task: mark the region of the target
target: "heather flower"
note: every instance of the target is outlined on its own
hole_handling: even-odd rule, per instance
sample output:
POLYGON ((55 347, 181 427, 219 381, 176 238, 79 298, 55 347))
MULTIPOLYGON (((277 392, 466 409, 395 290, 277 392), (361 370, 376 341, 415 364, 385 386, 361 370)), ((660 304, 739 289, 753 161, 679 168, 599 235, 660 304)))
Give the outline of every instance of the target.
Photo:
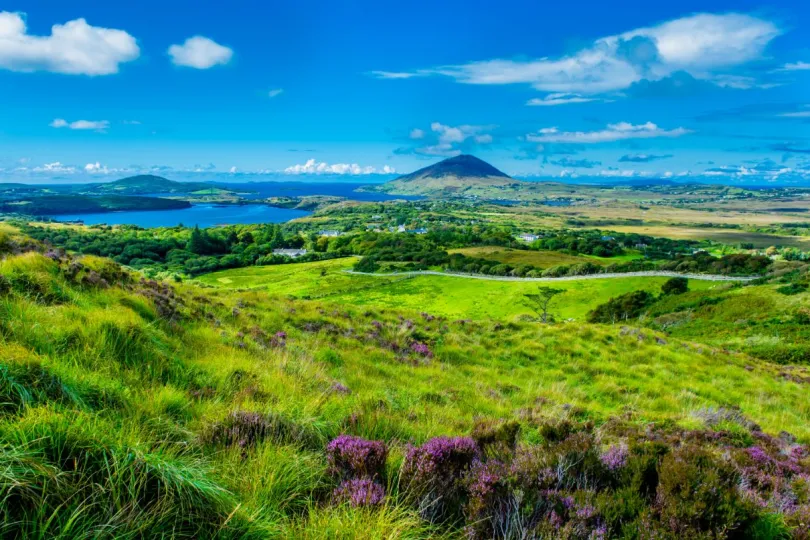
POLYGON ((436 317, 426 312, 422 312, 421 315, 421 316, 425 321, 430 322, 434 320, 435 318, 436 317))
POLYGON ((416 354, 425 357, 429 358, 433 356, 433 354, 427 345, 423 343, 419 342, 413 342, 411 345, 411 351, 416 354))
POLYGON ((378 329, 382 329, 383 325, 380 321, 376 320, 372 320, 374 321, 371 321, 371 325, 378 329))
POLYGON ((420 508, 420 513, 424 519, 434 521, 442 519, 450 513, 460 512, 462 495, 462 479, 471 466, 478 453, 478 448, 473 439, 466 437, 436 437, 417 447, 410 447, 407 452, 401 469, 400 480, 405 492, 409 494, 420 508))
POLYGON ((475 442, 470 437, 435 437, 419 447, 410 447, 406 454, 401 475, 406 484, 412 484, 416 487, 429 489, 449 487, 461 478, 462 474, 468 470, 478 452, 475 442))
POLYGON ((583 520, 591 518, 597 514, 596 509, 590 505, 586 505, 581 507, 577 508, 576 513, 576 517, 583 520))
POLYGON ((761 447, 757 446, 752 446, 754 447, 747 448, 746 452, 753 462, 760 466, 766 465, 771 463, 772 459, 768 455, 761 447))
POLYGON ((351 390, 348 387, 341 383, 336 381, 332 384, 330 388, 333 392, 337 393, 346 394, 351 394, 351 390))
POLYGON ((414 324, 412 320, 409 319, 404 322, 404 324, 405 328, 409 330, 413 329, 414 328, 414 324))
POLYGON ((386 445, 380 441, 370 441, 359 437, 348 435, 340 435, 329 443, 327 447, 327 454, 330 467, 333 473, 344 478, 375 478, 383 474, 388 452, 386 445))
POLYGON ((625 466, 628 456, 628 448, 624 445, 615 445, 617 446, 612 446, 600 456, 600 460, 607 469, 611 471, 615 471, 625 466))
POLYGON ((286 340, 287 337, 287 333, 283 331, 278 331, 274 336, 280 340, 286 340))
POLYGON ((385 495, 384 487, 378 483, 366 478, 361 478, 344 481, 334 492, 334 497, 339 501, 349 503, 352 507, 373 506, 379 505, 383 502, 385 495))

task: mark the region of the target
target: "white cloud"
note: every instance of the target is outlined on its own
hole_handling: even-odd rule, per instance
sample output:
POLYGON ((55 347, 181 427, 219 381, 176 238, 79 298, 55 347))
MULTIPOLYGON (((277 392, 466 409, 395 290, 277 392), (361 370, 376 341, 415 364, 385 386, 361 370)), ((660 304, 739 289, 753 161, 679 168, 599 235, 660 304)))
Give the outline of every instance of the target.
MULTIPOLYGON (((446 144, 461 143, 471 137, 475 136, 484 131, 491 129, 492 126, 464 125, 455 127, 442 124, 434 121, 431 125, 431 130, 439 135, 439 143, 446 144)), ((488 142, 492 142, 492 137, 488 135, 489 139, 488 142)))
POLYGON ((781 117, 798 118, 810 118, 810 111, 797 111, 799 112, 784 113, 777 115, 781 117))
POLYGON ((380 71, 378 70, 370 72, 372 76, 382 79, 406 79, 421 76, 421 74, 416 72, 402 72, 380 71))
POLYGON ((769 42, 783 32, 774 23, 754 16, 736 13, 716 14, 700 13, 677 19, 655 26, 637 29, 621 34, 598 39, 589 46, 570 56, 522 61, 497 59, 419 70, 407 73, 373 72, 384 78, 404 78, 427 75, 445 75, 465 84, 529 84, 541 91, 557 93, 595 94, 622 90, 643 79, 660 80, 677 71, 684 71, 699 79, 722 82, 726 71, 761 57, 769 42))
POLYGON ((268 92, 268 96, 269 98, 273 98, 278 96, 284 92, 285 91, 281 88, 276 88, 278 89, 273 89, 268 92))
POLYGON ((412 153, 432 156, 453 157, 461 154, 463 148, 472 144, 489 144, 493 142, 493 136, 487 132, 497 127, 492 125, 466 125, 452 126, 443 124, 439 122, 433 122, 430 126, 430 132, 417 128, 410 131, 410 138, 414 140, 425 140, 422 147, 399 149, 405 153, 412 153))
POLYGON ((386 165, 380 172, 374 166, 361 166, 355 163, 349 164, 345 163, 329 164, 325 162, 318 162, 314 159, 310 159, 304 164, 298 164, 288 167, 283 171, 287 174, 329 174, 352 175, 363 175, 383 173, 388 174, 394 173, 395 169, 386 165))
POLYGON ((169 47, 168 52, 172 59, 172 62, 176 65, 190 67, 198 69, 207 69, 217 65, 223 65, 228 63, 231 59, 233 55, 233 50, 225 46, 219 44, 208 38, 201 36, 195 36, 187 39, 182 45, 173 45, 169 47))
POLYGON ((530 142, 565 143, 574 143, 589 144, 631 139, 663 137, 677 137, 691 133, 691 131, 681 127, 670 130, 662 129, 652 122, 636 125, 625 122, 620 122, 615 124, 610 124, 603 130, 587 132, 561 132, 555 128, 543 128, 536 133, 527 135, 526 140, 530 142))
POLYGON ((55 173, 72 173, 76 172, 75 167, 65 165, 57 161, 58 162, 47 163, 41 166, 35 167, 31 170, 34 172, 55 173))
POLYGON ((795 63, 787 63, 782 66, 778 71, 801 71, 810 70, 810 63, 806 62, 799 61, 795 63))
POLYGON ((534 98, 529 100, 526 104, 530 106, 555 106, 569 104, 583 103, 597 101, 604 101, 596 98, 587 98, 578 94, 562 93, 552 93, 554 94, 549 94, 542 98, 534 98))
POLYGON ((453 145, 449 143, 439 143, 439 144, 422 147, 417 149, 417 153, 424 155, 448 157, 453 157, 462 154, 461 150, 455 149, 453 145))
POLYGON ((89 174, 109 174, 113 172, 104 165, 102 165, 98 162, 93 163, 89 163, 84 166, 84 171, 89 174))
POLYGON ((64 119, 58 118, 52 121, 49 125, 55 128, 68 128, 72 130, 86 130, 105 131, 110 125, 109 121, 105 120, 100 121, 80 120, 68 122, 64 119))
POLYGON ((52 26, 50 36, 39 36, 28 34, 23 13, 0 12, 0 68, 20 72, 46 71, 65 74, 92 75, 104 75, 117 73, 120 64, 134 60, 140 56, 140 50, 134 37, 122 30, 94 27, 81 18, 52 26))

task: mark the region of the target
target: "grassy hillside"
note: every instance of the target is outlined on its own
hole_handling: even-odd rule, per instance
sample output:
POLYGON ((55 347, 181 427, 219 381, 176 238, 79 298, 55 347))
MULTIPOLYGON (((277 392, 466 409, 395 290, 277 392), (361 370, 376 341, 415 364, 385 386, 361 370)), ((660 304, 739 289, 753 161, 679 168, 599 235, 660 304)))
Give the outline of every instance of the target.
MULTIPOLYGON (((392 276, 358 276, 345 273, 356 261, 352 258, 282 266, 253 267, 229 270, 204 275, 199 278, 201 283, 232 289, 256 288, 271 294, 286 296, 315 298, 359 306, 421 310, 456 319, 497 319, 507 321, 532 313, 523 300, 523 294, 535 292, 539 283, 490 281, 438 276, 421 276, 409 278, 392 276)), ((636 290, 659 291, 666 278, 642 277, 552 282, 552 286, 566 291, 555 299, 552 312, 559 318, 583 320, 587 312, 614 296, 636 290)), ((717 287, 717 282, 693 281, 691 287, 696 290, 717 287)))
POLYGON ((773 365, 710 347, 619 327, 523 322, 456 321, 403 308, 397 300, 384 307, 353 305, 340 296, 325 302, 288 299, 259 290, 241 291, 143 280, 105 259, 33 252, 30 241, 5 228, 0 231, 0 363, 0 529, 6 537, 388 538, 493 537, 493 529, 509 522, 539 535, 577 538, 630 537, 642 527, 665 537, 727 536, 780 538, 809 515, 804 484, 806 448, 797 443, 810 443, 810 407, 804 383, 785 379, 773 365), (504 510, 522 492, 519 517, 504 510), (743 484, 755 471, 768 485, 743 484), (779 506, 781 496, 795 498, 789 510, 779 506))

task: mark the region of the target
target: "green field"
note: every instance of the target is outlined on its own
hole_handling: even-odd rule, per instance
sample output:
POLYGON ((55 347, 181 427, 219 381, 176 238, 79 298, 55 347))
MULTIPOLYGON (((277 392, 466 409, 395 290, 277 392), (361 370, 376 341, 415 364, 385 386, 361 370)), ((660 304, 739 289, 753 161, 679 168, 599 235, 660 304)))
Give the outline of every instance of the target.
POLYGON ((611 226, 610 230, 620 232, 641 234, 674 239, 707 240, 733 245, 744 243, 750 243, 756 248, 765 248, 773 246, 795 247, 806 251, 810 246, 810 237, 796 236, 782 236, 773 234, 759 233, 733 229, 694 228, 669 226, 648 226, 611 226))
POLYGON ((555 251, 520 250, 495 246, 482 246, 448 250, 449 253, 459 253, 471 257, 487 259, 509 264, 529 264, 539 268, 548 268, 560 265, 570 265, 588 262, 600 265, 606 265, 625 262, 639 258, 638 254, 631 253, 615 257, 600 257, 588 255, 572 255, 555 251))
MULTIPOLYGON (((342 304, 417 310, 459 319, 493 319, 510 320, 519 315, 532 313, 523 303, 523 295, 535 291, 540 284, 531 282, 519 282, 495 281, 436 276, 396 277, 379 277, 350 275, 342 272, 352 266, 354 259, 339 259, 329 261, 227 270, 201 276, 199 282, 229 289, 253 288, 260 289, 271 294, 322 299, 342 304)), ((591 309, 613 297, 636 290, 658 291, 667 278, 647 277, 630 277, 610 279, 590 279, 541 283, 567 291, 555 299, 553 312, 558 318, 582 320, 591 309)), ((720 286, 715 282, 691 280, 690 286, 694 291, 720 286)))

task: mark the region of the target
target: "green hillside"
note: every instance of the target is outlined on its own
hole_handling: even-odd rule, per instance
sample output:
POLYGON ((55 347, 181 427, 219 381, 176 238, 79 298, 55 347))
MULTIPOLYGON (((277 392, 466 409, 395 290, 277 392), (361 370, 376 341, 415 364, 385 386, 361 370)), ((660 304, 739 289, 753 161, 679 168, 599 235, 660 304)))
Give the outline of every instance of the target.
POLYGON ((346 299, 302 300, 278 294, 147 280, 101 258, 48 251, 7 226, 0 231, 0 417, 0 529, 4 537, 47 538, 268 538, 490 538, 505 525, 542 537, 635 537, 641 528, 664 538, 730 537, 779 538, 802 529, 809 514, 806 445, 810 440, 810 404, 803 381, 783 378, 774 364, 651 331, 600 325, 456 320, 396 305, 354 305, 346 299))

